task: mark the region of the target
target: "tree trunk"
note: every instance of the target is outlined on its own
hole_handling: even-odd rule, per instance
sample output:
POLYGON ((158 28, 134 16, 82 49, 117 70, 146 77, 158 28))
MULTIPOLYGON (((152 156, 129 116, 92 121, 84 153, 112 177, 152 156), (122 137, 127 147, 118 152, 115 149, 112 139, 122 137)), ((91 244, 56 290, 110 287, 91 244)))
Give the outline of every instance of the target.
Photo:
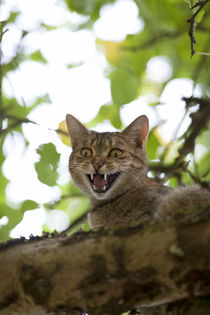
POLYGON ((155 314, 168 315, 182 314, 201 315, 210 314, 210 255, 210 213, 208 209, 192 217, 188 218, 177 223, 169 221, 123 228, 117 228, 95 232, 79 232, 70 237, 32 238, 28 240, 13 240, 1 245, 0 250, 0 314, 70 314, 70 315, 87 313, 92 315, 103 314, 118 315, 125 311, 140 307, 146 308, 144 314, 149 314, 152 307, 155 314))

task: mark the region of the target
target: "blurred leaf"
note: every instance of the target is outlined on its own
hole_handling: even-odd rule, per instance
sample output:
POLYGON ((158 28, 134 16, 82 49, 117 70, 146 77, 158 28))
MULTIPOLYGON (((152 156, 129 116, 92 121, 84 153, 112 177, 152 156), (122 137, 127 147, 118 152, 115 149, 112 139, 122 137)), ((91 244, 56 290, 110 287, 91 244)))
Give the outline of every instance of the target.
POLYGON ((205 153, 203 156, 202 156, 198 162, 198 164, 197 165, 199 174, 202 180, 210 181, 210 152, 205 153))
POLYGON ((82 229, 84 231, 89 231, 90 230, 90 226, 88 222, 88 219, 86 219, 86 221, 85 219, 81 225, 80 224, 80 229, 82 229))
MULTIPOLYGON (((190 185, 194 184, 194 182, 192 178, 187 172, 183 172, 182 175, 182 184, 186 185, 190 185)), ((178 182, 177 185, 178 187, 178 182)))
POLYGON ((7 224, 0 227, 0 242, 5 241, 9 239, 9 235, 11 230, 18 224, 20 223, 23 218, 23 212, 19 210, 13 209, 8 206, 4 203, 2 204, 0 204, 0 218, 1 218, 5 216, 8 218, 8 222, 7 224))
POLYGON ((40 50, 38 50, 34 52, 30 55, 30 59, 34 61, 42 63, 47 64, 47 61, 43 56, 40 50))
MULTIPOLYGON (((4 176, 2 172, 2 167, 0 169, 0 203, 2 203, 6 202, 6 187, 9 182, 4 176)), ((4 159, 5 161, 5 156, 3 154, 3 149, 2 151, 3 143, 3 139, 4 138, 0 139, 0 157, 1 165, 3 165, 4 159)))
POLYGON ((169 187, 176 188, 178 185, 178 181, 176 177, 174 177, 170 178, 167 182, 167 184, 169 187))
POLYGON ((109 3, 116 1, 114 0, 106 0, 102 1, 96 0, 65 0, 68 6, 68 7, 71 11, 75 11, 80 14, 89 15, 90 15, 93 20, 96 20, 99 16, 99 12, 101 7, 106 4, 109 3))
POLYGON ((90 203, 87 197, 85 198, 80 199, 74 200, 76 199, 69 201, 68 209, 68 213, 70 218, 70 223, 72 223, 77 219, 83 215, 83 214, 87 212, 89 207, 90 203))
POLYGON ((81 192, 79 188, 75 185, 73 181, 70 181, 69 183, 69 187, 68 192, 71 194, 76 194, 74 195, 78 194, 81 194, 81 192))
POLYGON ((39 206, 39 204, 32 200, 26 200, 21 204, 20 211, 24 212, 28 210, 33 210, 38 208, 39 206))
POLYGON ((78 224, 73 228, 71 230, 69 234, 71 235, 78 231, 82 229, 84 231, 89 231, 90 229, 89 222, 88 224, 88 219, 85 219, 82 223, 78 224))
MULTIPOLYGON (((198 25, 202 20, 206 13, 205 9, 202 9, 197 15, 195 20, 195 24, 198 25)), ((197 11, 197 8, 196 9, 197 11)))
POLYGON ((173 162, 179 155, 179 148, 181 147, 182 143, 178 141, 176 142, 170 142, 167 147, 165 152, 163 153, 164 155, 164 161, 167 163, 173 163, 173 162))
MULTIPOLYGON (((66 195, 70 194, 72 195, 76 195, 80 194, 81 196, 81 191, 79 189, 74 183, 71 179, 67 184, 63 185, 59 188, 61 188, 62 195, 66 195)), ((70 179, 70 174, 69 177, 70 179)))
POLYGON ((138 94, 139 83, 139 78, 129 69, 122 67, 120 67, 113 71, 111 75, 111 91, 113 102, 118 105, 122 105, 126 104, 130 102, 136 98, 138 94))
POLYGON ((148 105, 152 107, 153 107, 157 106, 161 104, 160 101, 156 101, 156 102, 149 103, 148 105))
POLYGON ((98 124, 103 122, 104 121, 109 120, 113 126, 117 129, 121 129, 122 127, 122 123, 120 117, 120 108, 119 106, 115 104, 110 104, 112 105, 104 105, 100 107, 99 111, 94 119, 91 120, 88 124, 89 127, 94 127, 98 124))
POLYGON ((9 182, 3 175, 1 171, 0 172, 0 202, 6 202, 6 187, 9 182))
POLYGON ((106 57, 109 63, 116 66, 120 65, 120 64, 123 59, 123 52, 121 48, 122 48, 122 43, 119 42, 105 41, 98 39, 97 42, 103 49, 106 55, 106 57))
POLYGON ((210 149, 210 130, 206 130, 208 131, 204 131, 200 136, 196 138, 196 143, 201 144, 207 148, 209 151, 210 149))
POLYGON ((84 64, 84 62, 78 62, 80 63, 72 64, 67 64, 67 69, 72 69, 76 67, 78 67, 84 64))
POLYGON ((57 30, 58 27, 53 25, 48 25, 44 23, 41 23, 41 26, 45 28, 45 29, 49 31, 56 30, 57 30))
MULTIPOLYGON (((24 119, 36 105, 32 106, 27 106, 23 105, 23 106, 18 103, 17 99, 13 98, 8 98, 4 97, 3 99, 4 111, 6 114, 5 116, 9 115, 11 117, 12 116, 15 118, 19 118, 24 119)), ((12 118, 8 118, 10 119, 12 118)))
POLYGON ((9 98, 3 97, 3 115, 4 117, 7 121, 7 127, 10 132, 10 130, 14 131, 15 130, 22 133, 22 126, 23 122, 28 122, 27 116, 36 105, 36 104, 32 106, 29 107, 24 105, 22 107, 15 98, 9 98))
POLYGON ((49 103, 50 105, 51 101, 49 94, 44 94, 44 95, 37 97, 37 98, 34 104, 33 103, 33 107, 37 107, 36 106, 41 104, 44 103, 49 103))
POLYGON ((149 160, 152 160, 157 159, 157 151, 160 145, 160 142, 156 133, 157 129, 155 127, 149 134, 147 142, 146 150, 148 157, 149 160))
POLYGON ((47 143, 49 144, 44 144, 40 146, 37 150, 37 152, 40 156, 40 161, 36 163, 35 162, 35 167, 38 177, 39 180, 43 183, 49 186, 53 186, 55 185, 59 175, 57 172, 58 163, 59 161, 60 155, 61 154, 57 153, 55 146, 51 143, 47 143))
POLYGON ((16 20, 17 16, 21 15, 20 14, 20 12, 18 11, 14 11, 16 12, 13 11, 9 13, 11 14, 10 15, 8 19, 7 20, 7 24, 10 23, 14 23, 16 20))
POLYGON ((3 64, 2 68, 3 70, 3 74, 4 76, 8 73, 7 72, 16 70, 19 66, 21 62, 25 60, 25 56, 22 51, 18 51, 14 57, 7 63, 3 64))
POLYGON ((8 240, 9 238, 10 231, 16 227, 22 220, 23 218, 24 212, 28 210, 32 210, 37 209, 39 205, 35 202, 32 200, 26 200, 20 205, 19 209, 13 209, 10 207, 5 203, 0 203, 0 218, 4 217, 4 216, 8 218, 8 223, 2 226, 0 224, 0 242, 8 240))
POLYGON ((64 120, 60 122, 59 125, 58 129, 56 131, 58 135, 61 139, 61 140, 65 145, 70 146, 71 146, 70 138, 68 134, 68 130, 67 128, 66 121, 64 120))

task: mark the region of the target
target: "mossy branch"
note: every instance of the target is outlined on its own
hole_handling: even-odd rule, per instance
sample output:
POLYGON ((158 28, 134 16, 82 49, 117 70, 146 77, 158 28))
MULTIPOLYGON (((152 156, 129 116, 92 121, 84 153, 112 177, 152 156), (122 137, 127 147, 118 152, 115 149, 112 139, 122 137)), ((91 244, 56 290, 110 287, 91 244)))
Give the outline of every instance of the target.
POLYGON ((49 238, 32 238, 28 241, 24 239, 6 244, 1 246, 0 265, 0 307, 2 314, 26 314, 33 312, 37 314, 79 314, 86 313, 95 315, 102 314, 118 315, 130 309, 139 307, 152 308, 171 303, 179 304, 185 299, 194 299, 198 297, 207 297, 210 293, 210 253, 209 249, 210 229, 210 210, 206 210, 175 224, 172 220, 149 225, 107 230, 103 230, 96 232, 79 232, 70 237, 61 237, 54 235, 49 238))

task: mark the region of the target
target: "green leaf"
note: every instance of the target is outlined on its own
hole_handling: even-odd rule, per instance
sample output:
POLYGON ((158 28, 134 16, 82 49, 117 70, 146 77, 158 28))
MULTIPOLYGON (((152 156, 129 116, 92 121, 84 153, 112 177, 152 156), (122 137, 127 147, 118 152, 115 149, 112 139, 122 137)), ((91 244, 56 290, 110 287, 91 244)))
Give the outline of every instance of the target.
MULTIPOLYGON (((75 185, 73 181, 70 181, 68 184, 68 193, 73 194, 77 195, 75 194, 81 194, 81 192, 79 188, 75 185)), ((64 192, 63 189, 62 191, 64 192)))
POLYGON ((39 205, 35 201, 31 200, 25 200, 22 204, 20 208, 21 211, 24 212, 28 210, 32 210, 37 209, 39 205))
POLYGON ((26 117, 29 113, 33 107, 21 106, 15 98, 3 98, 4 110, 6 113, 5 117, 8 113, 8 115, 13 116, 16 118, 20 118, 22 119, 26 118, 26 117))
POLYGON ((209 151, 210 149, 210 140, 209 142, 210 136, 210 130, 206 130, 208 131, 204 131, 198 138, 197 136, 196 143, 201 144, 207 148, 209 151))
POLYGON ((208 152, 204 154, 200 159, 198 163, 198 168, 199 176, 200 174, 202 180, 204 180, 209 181, 210 179, 210 152, 208 152))
POLYGON ((87 212, 90 205, 90 203, 87 197, 85 198, 74 200, 69 200, 68 210, 67 211, 69 215, 71 225, 76 219, 77 219, 87 212))
POLYGON ((16 225, 20 223, 23 218, 23 212, 16 209, 13 209, 8 206, 4 203, 0 204, 0 218, 4 217, 5 215, 8 219, 8 223, 0 228, 0 242, 5 241, 6 241, 10 238, 9 236, 10 232, 16 225))
POLYGON ((57 153, 55 146, 51 143, 47 143, 49 144, 44 144, 40 146, 37 150, 37 152, 40 156, 40 161, 36 163, 35 162, 35 167, 38 177, 39 180, 43 183, 49 186, 53 186, 55 185, 59 175, 57 172, 58 163, 60 158, 60 155, 61 154, 57 153))
MULTIPOLYGON (((194 182, 192 178, 188 173, 184 172, 181 174, 182 178, 182 184, 187 185, 192 185, 194 182)), ((178 187, 178 182, 177 185, 178 187)))
MULTIPOLYGON (((9 182, 3 175, 2 170, 1 172, 1 167, 0 170, 0 202, 6 202, 6 192, 5 194, 6 187, 9 182)), ((3 152, 3 139, 4 138, 0 139, 0 159, 2 165, 5 159, 3 152)))
POLYGON ((47 62, 47 61, 43 56, 40 50, 38 50, 34 52, 30 55, 30 59, 34 61, 46 64, 47 62))
POLYGON ((130 102, 136 98, 138 94, 139 84, 139 77, 129 69, 122 67, 120 67, 112 72, 111 77, 111 90, 112 98, 114 103, 121 106, 130 102))
POLYGON ((167 183, 169 187, 176 188, 178 185, 178 181, 176 177, 173 177, 169 179, 167 183))
POLYGON ((105 0, 101 1, 97 0, 66 0, 68 7, 71 11, 75 11, 78 13, 91 16, 93 20, 96 20, 99 16, 99 12, 101 7, 106 4, 109 3, 114 2, 114 0, 105 0))
POLYGON ((49 103, 50 105, 51 101, 49 94, 48 95, 47 93, 43 95, 38 97, 35 102, 33 106, 34 107, 43 103, 49 103))
MULTIPOLYGON (((203 8, 197 15, 195 21, 195 22, 197 26, 202 20, 206 12, 203 8)), ((196 9, 197 11, 197 8, 196 9)))
POLYGON ((158 138, 155 133, 156 129, 155 127, 149 134, 147 144, 146 150, 147 154, 149 160, 152 160, 157 159, 157 151, 160 145, 159 139, 158 138))
POLYGON ((21 12, 16 11, 12 11, 10 14, 9 18, 7 20, 7 24, 12 23, 14 23, 15 22, 17 17, 19 16, 21 12))
POLYGON ((16 54, 8 63, 4 64, 3 65, 2 70, 3 68, 3 75, 4 77, 7 73, 7 72, 16 70, 19 66, 22 61, 24 61, 25 57, 25 56, 22 51, 17 51, 16 54))
POLYGON ((88 124, 88 127, 94 127, 98 124, 101 123, 106 120, 109 120, 113 126, 117 129, 121 129, 122 128, 122 124, 120 116, 120 108, 119 106, 115 104, 110 104, 112 105, 105 105, 101 106, 95 118, 91 120, 88 124))

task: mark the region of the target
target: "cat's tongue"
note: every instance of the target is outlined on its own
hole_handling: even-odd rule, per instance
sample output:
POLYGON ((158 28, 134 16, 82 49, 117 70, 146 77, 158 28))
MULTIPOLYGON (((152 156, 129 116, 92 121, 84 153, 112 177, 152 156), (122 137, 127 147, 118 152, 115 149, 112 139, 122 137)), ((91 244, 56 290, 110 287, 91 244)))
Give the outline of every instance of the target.
POLYGON ((107 180, 105 180, 103 175, 97 174, 96 174, 93 181, 93 185, 94 185, 96 190, 101 191, 105 190, 104 189, 105 186, 106 188, 107 180))

